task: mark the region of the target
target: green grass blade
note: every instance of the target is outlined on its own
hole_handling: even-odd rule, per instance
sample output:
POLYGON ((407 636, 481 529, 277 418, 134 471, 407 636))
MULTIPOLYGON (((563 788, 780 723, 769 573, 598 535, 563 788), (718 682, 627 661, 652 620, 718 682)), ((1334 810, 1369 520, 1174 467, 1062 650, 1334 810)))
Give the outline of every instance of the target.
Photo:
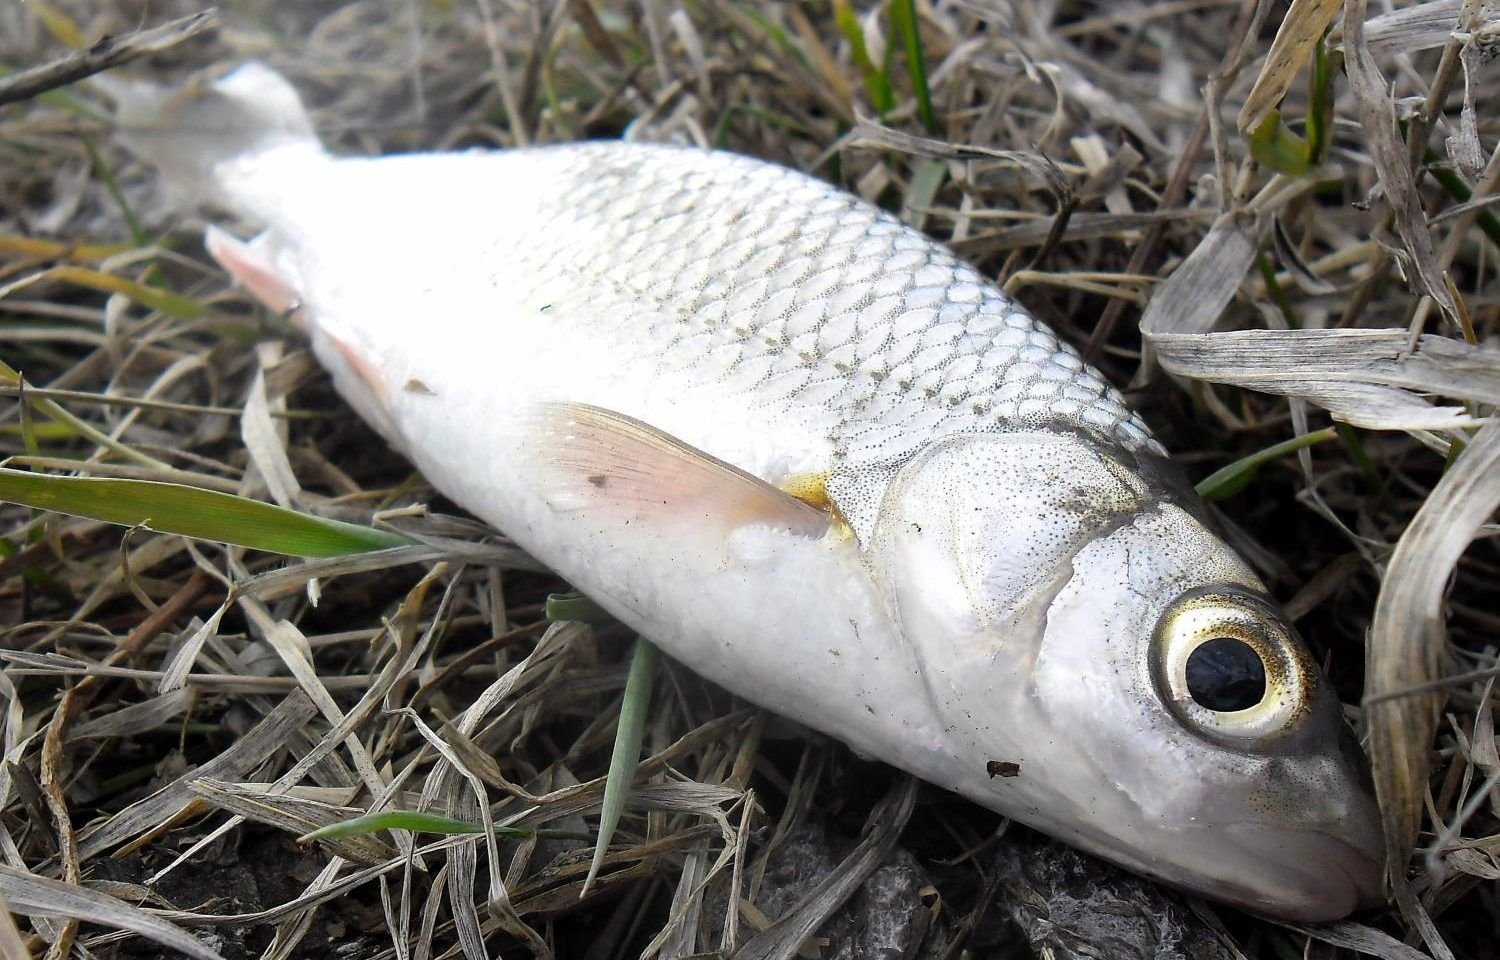
POLYGON ((111 197, 121 212, 137 247, 147 246, 148 240, 144 228, 129 203, 112 171, 89 137, 84 136, 80 138, 89 156, 93 169, 105 186, 111 197))
POLYGON ((893 31, 903 44, 906 54, 908 72, 916 99, 919 117, 929 133, 937 133, 937 124, 927 80, 926 66, 914 0, 891 0, 890 14, 893 31))
POLYGON ((1292 132, 1282 119, 1279 110, 1272 109, 1257 127, 1250 131, 1249 146, 1251 155, 1265 167, 1288 176, 1299 176, 1312 170, 1311 149, 1308 141, 1292 132))
MULTIPOLYGON (((76 417, 54 401, 42 398, 23 397, 26 403, 33 406, 40 412, 59 423, 65 425, 78 434, 128 460, 151 467, 165 469, 167 464, 140 452, 104 434, 84 421, 76 417)), ((23 380, 19 373, 0 359, 0 385, 11 387, 24 387, 23 380)))
POLYGON ((1280 283, 1270 260, 1264 252, 1258 251, 1255 256, 1255 263, 1266 285, 1268 294, 1291 329, 1300 329, 1302 324, 1289 298, 1280 283))
POLYGON ((1196 485, 1197 492, 1206 500, 1212 501, 1224 499, 1241 491, 1252 479, 1261 466, 1268 462, 1310 446, 1336 438, 1337 432, 1336 427, 1330 427, 1305 434, 1271 446, 1235 461, 1210 475, 1196 485))
POLYGON ((1315 166, 1320 165, 1326 160, 1329 137, 1329 129, 1334 113, 1333 71, 1331 67, 1325 35, 1319 39, 1315 47, 1309 81, 1309 105, 1306 120, 1306 130, 1309 162, 1315 166))
POLYGON ((184 485, 152 481, 45 475, 0 467, 0 499, 35 508, 129 526, 142 526, 153 530, 293 556, 326 557, 409 545, 412 541, 399 535, 353 524, 312 516, 250 499, 184 485))
MULTIPOLYGON (((411 811, 390 810, 333 823, 298 838, 299 844, 364 835, 386 830, 401 829, 416 833, 448 835, 479 834, 485 832, 482 824, 431 814, 411 811)), ((496 827, 496 833, 505 836, 530 836, 532 831, 523 828, 496 827)))
POLYGON ((886 72, 876 65, 870 56, 857 15, 847 0, 834 0, 834 12, 836 25, 850 46, 854 62, 861 74, 873 107, 882 121, 895 105, 894 93, 886 72))
POLYGON ((33 0, 30 5, 31 14, 40 22, 43 27, 55 40, 74 51, 83 50, 88 44, 83 32, 75 20, 62 11, 56 9, 49 3, 33 0))
POLYGON ((1369 480, 1373 489, 1377 489, 1384 495, 1387 485, 1384 477, 1367 450, 1358 431, 1347 423, 1334 424, 1341 439, 1356 464, 1369 480))
POLYGON ((55 260, 76 263, 87 263, 101 261, 133 248, 127 244, 100 244, 72 243, 6 233, 0 233, 0 255, 39 260, 55 260))
POLYGON ((735 7, 740 14, 759 29, 781 50, 795 59, 802 66, 810 71, 814 69, 805 54, 787 31, 755 7, 747 4, 740 4, 735 7))
POLYGON ((599 625, 617 622, 610 614, 591 599, 578 591, 565 593, 553 593, 548 595, 545 602, 544 615, 547 620, 554 622, 578 622, 599 625))
MULTIPOLYGON (((1443 168, 1435 153, 1428 150, 1425 161, 1429 166, 1428 171, 1444 190, 1458 203, 1464 203, 1472 198, 1473 192, 1460 176, 1451 170, 1443 168)), ((1481 210, 1476 218, 1475 223, 1486 236, 1495 246, 1500 247, 1500 221, 1491 210, 1481 210)))
POLYGON ((927 216, 948 173, 948 163, 942 160, 932 159, 919 162, 911 176, 900 214, 901 219, 920 231, 924 227, 927 216))
POLYGON ((644 737, 653 680, 656 650, 651 642, 642 636, 636 643, 623 695, 615 742, 605 784, 598 837, 590 869, 580 894, 580 899, 587 894, 601 866, 629 796, 644 737))
MULTIPOLYGON (((190 320, 200 318, 207 310, 203 305, 191 299, 129 280, 125 278, 78 266, 66 265, 52 268, 46 275, 48 279, 67 282, 105 293, 119 293, 150 309, 157 310, 175 319, 190 320)), ((142 238, 141 245, 146 243, 142 238)))

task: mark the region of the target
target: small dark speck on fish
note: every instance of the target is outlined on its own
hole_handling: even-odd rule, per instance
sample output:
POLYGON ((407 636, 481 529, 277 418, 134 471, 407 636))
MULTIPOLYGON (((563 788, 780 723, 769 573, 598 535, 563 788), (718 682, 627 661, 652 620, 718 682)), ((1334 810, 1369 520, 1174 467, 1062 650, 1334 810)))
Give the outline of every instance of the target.
POLYGON ((607 485, 608 481, 607 475, 601 474, 595 474, 587 476, 587 481, 592 485, 597 488, 603 489, 607 485))
POLYGON ((991 760, 986 765, 986 771, 991 779, 996 777, 1009 778, 1020 776, 1020 762, 991 760))

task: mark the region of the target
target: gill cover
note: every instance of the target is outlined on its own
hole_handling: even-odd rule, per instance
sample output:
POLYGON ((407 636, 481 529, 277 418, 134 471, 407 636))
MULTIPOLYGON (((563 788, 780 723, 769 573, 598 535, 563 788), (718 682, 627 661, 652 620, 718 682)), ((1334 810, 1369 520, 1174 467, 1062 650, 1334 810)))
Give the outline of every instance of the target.
POLYGON ((933 443, 911 460, 888 487, 869 552, 886 594, 915 644, 936 646, 924 651, 942 661, 987 662, 1021 634, 1039 628, 1049 600, 1071 574, 1071 557, 1087 543, 1140 512, 1148 496, 1143 483, 1087 441, 1071 433, 1040 431, 954 435, 933 443))

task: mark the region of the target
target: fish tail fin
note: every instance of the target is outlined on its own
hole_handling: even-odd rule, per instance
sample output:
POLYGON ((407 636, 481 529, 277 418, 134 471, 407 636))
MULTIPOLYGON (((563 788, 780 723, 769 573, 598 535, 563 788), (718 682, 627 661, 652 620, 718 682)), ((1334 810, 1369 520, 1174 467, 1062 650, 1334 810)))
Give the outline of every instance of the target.
POLYGON ((271 153, 287 151, 325 156, 300 97, 288 81, 264 63, 250 61, 217 78, 198 76, 176 89, 104 76, 96 78, 104 92, 116 102, 115 120, 118 138, 133 152, 159 168, 167 179, 193 201, 211 202, 238 209, 245 206, 236 188, 246 171, 265 161, 271 153))

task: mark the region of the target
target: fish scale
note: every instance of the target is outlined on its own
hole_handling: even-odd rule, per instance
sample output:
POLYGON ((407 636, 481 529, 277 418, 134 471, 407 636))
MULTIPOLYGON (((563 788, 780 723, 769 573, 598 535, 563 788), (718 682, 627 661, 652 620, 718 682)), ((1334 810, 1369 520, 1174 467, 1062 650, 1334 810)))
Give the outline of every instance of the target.
MULTIPOLYGON (((857 534, 868 535, 882 491, 869 474, 892 471, 938 433, 1064 424, 1131 448, 1163 452, 1117 391, 1058 338, 946 249, 878 208, 802 174, 733 155, 660 145, 593 143, 533 150, 534 162, 549 164, 558 193, 549 199, 549 231, 512 252, 539 288, 551 288, 561 275, 582 288, 598 284, 601 276, 630 303, 621 346, 636 345, 623 359, 662 374, 695 369, 697 386, 747 394, 769 416, 806 409, 832 410, 830 488, 857 534)), ((608 294, 570 305, 574 312, 617 305, 608 294)))

